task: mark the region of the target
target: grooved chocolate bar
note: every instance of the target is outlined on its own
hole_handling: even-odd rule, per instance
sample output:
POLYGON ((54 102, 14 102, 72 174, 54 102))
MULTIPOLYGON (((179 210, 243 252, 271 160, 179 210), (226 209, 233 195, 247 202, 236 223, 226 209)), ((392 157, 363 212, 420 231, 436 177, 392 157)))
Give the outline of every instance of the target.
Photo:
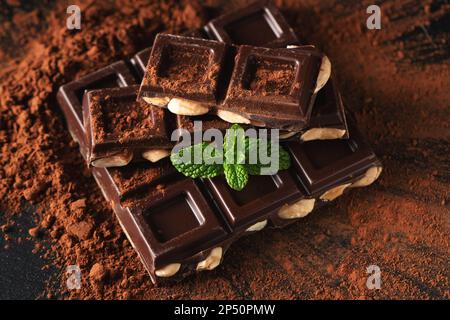
MULTIPOLYGON (((214 269, 220 264, 228 247, 240 237, 260 230, 266 227, 282 227, 305 216, 315 209, 333 200, 352 188, 367 186, 377 179, 381 171, 381 164, 354 124, 350 123, 350 138, 345 140, 297 142, 291 141, 282 143, 290 154, 292 162, 290 169, 271 176, 250 176, 248 183, 242 192, 232 190, 221 176, 210 179, 194 180, 178 173, 167 158, 154 163, 137 161, 127 166, 110 168, 94 167, 90 169, 105 198, 111 205, 123 229, 155 283, 177 280, 194 272, 214 269)), ((226 129, 230 125, 211 114, 193 116, 175 115, 162 109, 160 117, 153 117, 153 108, 141 109, 137 102, 125 102, 133 108, 121 108, 121 99, 132 95, 135 88, 103 89, 135 85, 134 73, 139 74, 147 64, 150 53, 148 49, 137 54, 131 61, 137 72, 130 71, 125 62, 118 62, 61 87, 58 93, 58 101, 67 121, 69 131, 80 146, 80 151, 86 160, 91 155, 108 158, 113 153, 139 149, 142 142, 138 123, 145 124, 142 128, 152 130, 152 125, 147 120, 165 117, 166 133, 176 128, 185 129, 192 134, 195 130, 194 120, 202 120, 203 130, 210 128, 226 129), (86 110, 84 122, 82 114, 82 96, 87 91, 86 99, 95 95, 110 101, 97 110, 86 110), (91 113, 95 115, 95 129, 89 126, 91 113), (93 133, 100 133, 97 139, 92 139, 93 133), (125 120, 127 124, 122 128, 120 122, 125 120), (138 116, 128 114, 135 111, 138 116), (104 88, 96 92, 90 91, 104 88)), ((290 29, 283 25, 283 16, 276 14, 277 9, 266 0, 212 21, 205 29, 209 36, 223 42, 274 47, 295 44, 290 29), (272 31, 263 33, 247 32, 252 28, 272 31), (237 32, 245 26, 244 33, 237 32)), ((308 125, 294 133, 306 141, 313 139, 330 139, 332 135, 324 129, 345 129, 344 137, 348 137, 347 125, 339 92, 333 76, 317 95, 308 125)), ((259 93, 274 90, 289 91, 276 83, 260 83, 263 74, 277 71, 268 67, 264 59, 274 59, 273 54, 263 59, 251 58, 241 78, 245 85, 259 93)), ((163 75, 174 74, 179 77, 183 72, 175 62, 180 60, 188 65, 182 53, 178 54, 174 50, 164 62, 163 75)), ((209 91, 223 100, 227 92, 219 84, 217 92, 209 91)), ((201 57, 210 54, 200 48, 192 48, 201 57)), ((147 131, 146 137, 164 139, 164 135, 156 135, 147 131)), ((180 89, 188 91, 197 89, 193 83, 180 89)), ((225 64, 226 78, 231 78, 231 68, 225 64)), ((224 60, 235 54, 232 46, 231 53, 226 49, 224 60)), ((199 75, 188 74, 187 85, 199 75)), ((274 66, 285 63, 276 59, 274 66)), ((245 95, 244 100, 253 98, 245 95)), ((145 142, 153 145, 154 140, 145 142)))
MULTIPOLYGON (((297 132, 282 130, 280 132, 280 139, 298 139, 305 141, 344 138, 348 138, 348 133, 347 122, 345 114, 344 107, 341 96, 338 89, 336 78, 333 74, 330 79, 322 89, 317 93, 311 113, 309 124, 304 129, 297 132)), ((139 75, 143 75, 145 71, 145 66, 150 56, 151 48, 146 48, 135 55, 132 59, 139 75)), ((204 115, 198 118, 206 118, 210 121, 217 117, 214 115, 204 115)), ((227 125, 221 121, 217 119, 216 124, 220 123, 222 127, 228 128, 231 125, 227 125)), ((191 119, 191 117, 184 119, 191 119)))
MULTIPOLYGON (((231 44, 238 44, 255 45, 263 47, 285 47, 289 45, 297 45, 301 43, 286 22, 280 11, 274 6, 272 1, 259 1, 224 15, 210 21, 204 28, 205 32, 197 30, 184 34, 192 37, 207 38, 231 44), (272 30, 269 32, 260 32, 263 30, 272 30)), ((309 124, 303 129, 299 131, 280 131, 280 138, 298 138, 303 141, 322 139, 329 139, 348 138, 348 133, 344 109, 334 75, 323 89, 318 92, 311 113, 309 124)), ((138 73, 141 78, 145 72, 152 48, 150 47, 139 52, 130 60, 136 68, 138 73)))
POLYGON ((205 114, 209 112, 215 113, 222 119, 231 123, 242 123, 294 131, 299 131, 308 125, 314 95, 326 82, 331 69, 328 59, 310 46, 291 49, 280 48, 274 49, 242 45, 237 47, 227 45, 221 42, 164 34, 159 34, 156 38, 147 66, 138 97, 150 104, 161 107, 167 107, 172 113, 190 116, 205 114))
MULTIPOLYGON (((166 158, 156 163, 140 162, 125 167, 107 168, 92 167, 91 170, 106 199, 112 206, 124 231, 141 258, 154 283, 176 280, 197 271, 214 269, 219 265, 228 247, 241 236, 260 230, 267 226, 280 227, 293 222, 340 195, 351 188, 369 185, 379 176, 381 165, 355 127, 351 127, 351 138, 347 140, 300 142, 286 142, 285 146, 290 153, 293 163, 291 169, 272 176, 250 176, 248 184, 242 192, 235 191, 226 184, 223 177, 201 180, 195 180, 186 177, 176 171, 166 158)), ((80 115, 81 105, 68 101, 72 95, 66 88, 67 95, 59 100, 62 109, 72 106, 80 109, 65 113, 67 121, 72 128, 83 122, 80 115)), ((93 88, 94 83, 82 77, 79 81, 87 88, 93 88)), ((77 136, 77 141, 88 141, 86 133, 78 130, 82 135, 77 136)), ((99 75, 93 77, 94 73, 89 76, 96 81, 95 85, 103 87, 108 83, 98 83, 99 75)), ((87 149, 79 148, 82 153, 87 149)), ((83 92, 85 87, 79 87, 83 92)))

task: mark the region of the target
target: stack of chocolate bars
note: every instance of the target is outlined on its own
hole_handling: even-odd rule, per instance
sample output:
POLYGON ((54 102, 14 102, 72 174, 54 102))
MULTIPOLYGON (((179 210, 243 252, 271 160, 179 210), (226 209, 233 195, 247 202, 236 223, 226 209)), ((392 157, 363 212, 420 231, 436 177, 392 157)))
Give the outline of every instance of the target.
POLYGON ((212 20, 202 29, 180 36, 159 33, 152 47, 139 52, 129 61, 119 61, 61 87, 58 93, 58 101, 65 116, 70 131, 106 199, 114 210, 123 229, 155 283, 178 279, 197 271, 214 269, 220 264, 229 245, 242 236, 269 227, 281 227, 294 222, 353 188, 367 186, 377 179, 382 169, 380 162, 357 128, 354 121, 348 121, 330 61, 313 46, 303 46, 277 8, 269 1, 262 1, 212 20), (292 167, 273 175, 251 176, 243 191, 236 191, 229 187, 223 176, 207 179, 192 179, 177 172, 168 158, 174 143, 171 139, 173 130, 182 128, 193 134, 195 120, 202 120, 203 129, 214 128, 225 130, 235 122, 250 126, 280 129, 281 142, 291 156, 292 167))

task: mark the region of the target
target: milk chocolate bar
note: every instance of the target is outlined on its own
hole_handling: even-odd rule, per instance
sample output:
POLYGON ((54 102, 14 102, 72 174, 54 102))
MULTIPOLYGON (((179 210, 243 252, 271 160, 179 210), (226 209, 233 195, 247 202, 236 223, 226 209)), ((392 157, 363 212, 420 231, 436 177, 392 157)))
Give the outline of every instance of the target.
POLYGON ((309 121, 314 93, 328 80, 321 73, 322 62, 327 60, 323 55, 309 46, 305 48, 299 47, 295 49, 274 49, 246 46, 230 46, 220 42, 163 34, 159 34, 156 38, 139 93, 139 98, 153 105, 167 108, 173 113, 185 115, 197 115, 213 112, 226 121, 233 123, 244 123, 293 131, 299 131, 305 127, 309 121))
POLYGON ((240 45, 247 45, 277 48, 298 44, 298 40, 294 32, 285 19, 277 7, 270 1, 259 1, 245 7, 222 15, 210 21, 204 28, 210 39, 215 39, 222 42, 240 45))
MULTIPOLYGON (((231 189, 221 176, 212 179, 196 180, 186 177, 176 171, 167 158, 155 163, 139 162, 126 167, 104 168, 91 167, 91 170, 105 197, 112 206, 124 231, 148 270, 153 282, 158 283, 180 279, 193 272, 213 269, 219 265, 227 248, 240 237, 262 229, 267 226, 281 227, 305 216, 313 210, 334 199, 350 188, 368 185, 377 178, 381 169, 381 164, 358 132, 356 127, 351 127, 352 137, 348 140, 297 142, 286 142, 285 147, 290 152, 293 164, 290 169, 271 176, 250 176, 247 186, 240 192, 231 189)), ((79 112, 68 112, 67 123, 82 123, 79 112)))

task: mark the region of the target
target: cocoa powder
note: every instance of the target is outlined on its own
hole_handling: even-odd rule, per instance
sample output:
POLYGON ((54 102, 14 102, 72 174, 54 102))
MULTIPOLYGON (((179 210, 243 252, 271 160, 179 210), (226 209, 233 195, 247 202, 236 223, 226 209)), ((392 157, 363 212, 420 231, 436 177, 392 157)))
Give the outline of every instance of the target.
POLYGON ((381 5, 383 17, 381 30, 367 30, 365 26, 367 2, 276 1, 305 44, 313 44, 324 50, 330 58, 339 78, 346 107, 352 111, 383 161, 385 168, 380 180, 371 187, 350 192, 328 207, 283 230, 265 230, 236 242, 228 252, 222 265, 213 271, 201 273, 175 285, 159 288, 153 285, 79 154, 77 146, 71 139, 55 99, 56 91, 60 85, 147 47, 157 32, 164 30, 177 33, 204 25, 207 12, 223 12, 249 1, 232 1, 223 6, 217 1, 206 1, 208 8, 195 1, 80 1, 83 18, 81 31, 68 31, 65 26, 66 10, 64 2, 52 5, 44 1, 23 8, 22 1, 9 1, 0 6, 0 14, 9 18, 0 22, 0 192, 2 220, 1 235, 9 242, 8 230, 14 227, 15 216, 22 212, 24 203, 34 205, 36 225, 28 233, 37 244, 33 250, 58 270, 76 263, 83 273, 81 290, 66 290, 65 273, 61 272, 42 296, 50 298, 79 299, 204 299, 208 298, 227 299, 311 299, 450 298, 448 239, 449 198, 450 112, 448 34, 443 31, 449 6, 438 1, 387 1, 381 5), (382 270, 382 289, 368 291, 366 268, 374 263, 382 270))

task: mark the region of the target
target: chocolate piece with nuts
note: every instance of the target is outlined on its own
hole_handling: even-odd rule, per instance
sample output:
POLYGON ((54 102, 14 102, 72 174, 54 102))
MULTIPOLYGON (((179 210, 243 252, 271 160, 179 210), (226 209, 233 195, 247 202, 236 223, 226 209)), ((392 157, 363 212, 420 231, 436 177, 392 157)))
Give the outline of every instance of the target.
POLYGON ((217 104, 220 84, 219 77, 222 73, 227 48, 225 44, 213 41, 172 35, 160 34, 156 39, 148 62, 146 72, 143 79, 139 93, 139 98, 153 105, 166 106, 175 113, 186 115, 196 115, 208 113, 210 108, 217 104))
POLYGON ((224 120, 231 123, 241 123, 288 130, 297 132, 306 127, 309 121, 313 99, 318 89, 326 83, 330 72, 328 59, 310 46, 291 49, 271 49, 247 46, 234 47, 218 42, 163 34, 159 34, 155 41, 139 93, 139 98, 152 105, 167 108, 174 114, 190 116, 215 113, 224 120), (322 69, 324 62, 328 67, 322 69))
POLYGON ((229 122, 240 122, 236 116, 246 119, 253 124, 292 131, 300 130, 307 126, 309 121, 315 87, 321 65, 323 55, 309 48, 304 50, 298 49, 271 49, 246 46, 241 46, 238 51, 235 65, 224 103, 219 107, 218 116, 229 122))
POLYGON ((82 108, 83 96, 86 91, 104 88, 124 87, 137 84, 132 72, 124 61, 119 61, 86 75, 79 79, 66 84, 60 87, 58 91, 57 98, 59 104, 64 114, 67 121, 67 125, 73 139, 78 142, 83 157, 87 157, 88 148, 84 126, 82 112, 82 108))
POLYGON ((165 124, 165 113, 162 109, 150 106, 143 102, 136 102, 137 85, 124 88, 113 88, 88 91, 84 98, 83 105, 83 113, 89 148, 88 163, 97 167, 110 167, 127 165, 133 159, 144 159, 155 162, 169 155, 171 146, 165 124))

